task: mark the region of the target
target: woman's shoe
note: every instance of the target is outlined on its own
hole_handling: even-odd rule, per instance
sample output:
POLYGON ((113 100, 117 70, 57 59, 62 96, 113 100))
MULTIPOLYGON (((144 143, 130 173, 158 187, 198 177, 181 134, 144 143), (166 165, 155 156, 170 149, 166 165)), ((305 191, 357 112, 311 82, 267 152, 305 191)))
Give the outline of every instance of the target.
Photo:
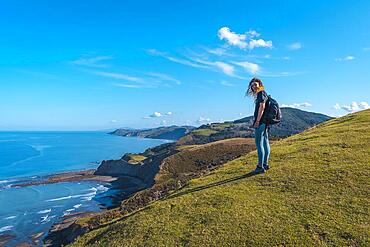
POLYGON ((263 167, 266 171, 270 169, 269 165, 267 164, 263 164, 263 167))
POLYGON ((255 174, 265 173, 267 171, 263 168, 265 167, 259 166, 258 165, 254 171, 255 174))

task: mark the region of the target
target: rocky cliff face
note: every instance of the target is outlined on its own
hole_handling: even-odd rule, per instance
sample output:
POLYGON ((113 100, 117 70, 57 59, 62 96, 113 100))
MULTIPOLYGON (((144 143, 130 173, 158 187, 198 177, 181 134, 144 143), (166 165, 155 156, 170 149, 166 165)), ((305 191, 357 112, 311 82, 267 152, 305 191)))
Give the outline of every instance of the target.
POLYGON ((117 160, 108 160, 102 161, 101 165, 97 169, 94 174, 97 175, 118 177, 127 176, 134 177, 139 179, 149 186, 153 184, 155 175, 157 174, 160 168, 160 164, 163 159, 177 152, 174 145, 170 144, 164 144, 154 148, 148 149, 143 153, 142 153, 145 158, 144 160, 134 163, 130 162, 131 160, 128 154, 124 155, 121 159, 117 160))
POLYGON ((161 127, 149 129, 118 129, 110 133, 111 134, 128 137, 134 137, 149 138, 158 139, 177 140, 187 134, 193 129, 196 127, 188 126, 164 126, 166 127, 161 127))

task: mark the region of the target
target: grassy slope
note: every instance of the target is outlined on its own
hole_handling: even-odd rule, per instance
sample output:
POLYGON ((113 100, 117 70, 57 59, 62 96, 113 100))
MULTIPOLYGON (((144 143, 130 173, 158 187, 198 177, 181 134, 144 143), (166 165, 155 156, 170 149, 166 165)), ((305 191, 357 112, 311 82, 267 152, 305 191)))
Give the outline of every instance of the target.
POLYGON ((217 133, 217 131, 212 129, 195 129, 197 130, 193 130, 191 133, 195 135, 201 135, 208 136, 212 134, 217 133))
POLYGON ((127 155, 131 158, 130 159, 129 163, 137 163, 146 159, 148 157, 138 154, 129 154, 127 155))
POLYGON ((221 168, 204 177, 192 180, 188 186, 165 199, 154 203, 143 209, 109 226, 93 231, 78 239, 76 246, 91 244, 98 246, 234 246, 251 245, 255 246, 288 245, 304 246, 321 245, 342 245, 369 246, 369 224, 370 220, 368 206, 370 202, 369 195, 370 125, 370 109, 338 119, 332 120, 302 133, 277 142, 272 145, 271 168, 268 173, 249 177, 248 172, 252 170, 256 161, 256 151, 227 163, 221 168))

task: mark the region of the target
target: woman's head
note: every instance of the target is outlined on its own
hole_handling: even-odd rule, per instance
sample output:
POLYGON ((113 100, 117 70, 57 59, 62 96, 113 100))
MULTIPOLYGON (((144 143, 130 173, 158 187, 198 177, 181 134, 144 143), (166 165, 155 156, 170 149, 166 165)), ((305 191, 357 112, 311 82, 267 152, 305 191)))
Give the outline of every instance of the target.
POLYGON ((258 94, 257 93, 263 90, 264 90, 264 88, 263 84, 261 80, 255 77, 254 78, 253 77, 249 83, 248 88, 246 94, 246 95, 254 97, 258 94))

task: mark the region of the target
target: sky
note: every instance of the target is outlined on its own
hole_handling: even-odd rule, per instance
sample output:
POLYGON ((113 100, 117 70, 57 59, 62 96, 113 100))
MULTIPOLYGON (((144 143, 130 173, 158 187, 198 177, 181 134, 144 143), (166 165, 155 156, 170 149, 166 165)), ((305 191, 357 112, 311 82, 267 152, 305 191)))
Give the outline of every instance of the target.
POLYGON ((3 0, 0 4, 0 130, 6 131, 21 130, 97 130, 114 129, 119 127, 146 128, 170 125, 189 125, 198 126, 203 123, 230 121, 253 114, 253 99, 244 96, 249 80, 255 76, 261 78, 267 92, 282 105, 334 116, 341 116, 351 112, 369 108, 370 72, 370 1, 328 1, 216 1, 160 1, 79 1, 3 0))

